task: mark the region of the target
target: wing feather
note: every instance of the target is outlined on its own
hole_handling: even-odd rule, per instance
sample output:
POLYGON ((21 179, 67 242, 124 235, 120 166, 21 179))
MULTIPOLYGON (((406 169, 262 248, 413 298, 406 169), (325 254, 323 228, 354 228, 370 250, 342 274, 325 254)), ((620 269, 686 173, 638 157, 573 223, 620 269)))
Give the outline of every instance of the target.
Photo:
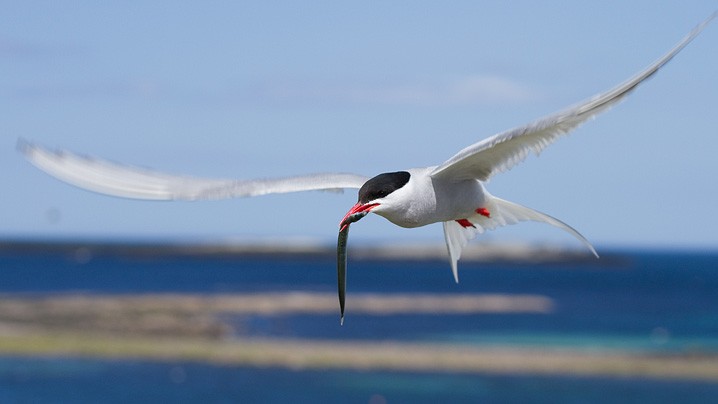
POLYGON ((347 188, 359 188, 368 178, 360 175, 339 173, 326 173, 271 179, 241 180, 227 179, 214 179, 168 174, 138 167, 124 165, 101 159, 80 155, 65 151, 54 151, 20 140, 17 147, 32 164, 52 176, 83 189, 114 196, 136 199, 153 200, 213 200, 257 196, 267 194, 319 190, 341 190, 347 188))
POLYGON ((441 177, 459 180, 470 179, 488 180, 492 175, 508 170, 525 159, 532 152, 538 155, 543 149, 584 122, 615 105, 640 84, 654 74, 697 36, 718 13, 716 12, 695 28, 681 41, 666 54, 641 72, 616 87, 557 113, 552 114, 525 125, 495 135, 467 147, 436 168, 431 174, 432 177, 441 177))

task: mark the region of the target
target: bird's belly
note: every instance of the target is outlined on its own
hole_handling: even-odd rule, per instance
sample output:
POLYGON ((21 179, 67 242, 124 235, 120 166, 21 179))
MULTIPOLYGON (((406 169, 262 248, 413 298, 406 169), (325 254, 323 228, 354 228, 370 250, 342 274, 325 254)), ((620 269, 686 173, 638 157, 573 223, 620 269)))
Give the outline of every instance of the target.
POLYGON ((440 184, 435 184, 436 195, 435 218, 437 222, 441 222, 462 219, 475 215, 476 210, 484 207, 487 203, 488 195, 483 186, 478 180, 468 180, 455 183, 440 184))
POLYGON ((456 183, 433 183, 431 197, 416 198, 399 211, 375 212, 400 227, 411 228, 419 227, 434 223, 464 219, 476 215, 476 210, 485 206, 489 197, 481 183, 475 180, 469 180, 456 183))

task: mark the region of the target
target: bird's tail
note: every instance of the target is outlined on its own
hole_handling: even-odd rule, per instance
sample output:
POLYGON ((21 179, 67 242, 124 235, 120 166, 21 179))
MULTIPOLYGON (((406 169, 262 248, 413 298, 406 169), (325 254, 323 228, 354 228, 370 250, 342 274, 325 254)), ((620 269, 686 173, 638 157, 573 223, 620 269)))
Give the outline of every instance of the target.
POLYGON ((498 198, 492 197, 499 209, 501 218, 505 222, 499 225, 515 224, 521 221, 531 221, 542 222, 554 226, 563 230, 570 234, 580 241, 590 250, 592 254, 598 258, 597 252, 588 240, 575 229, 563 222, 551 216, 524 206, 498 198))
POLYGON ((589 241, 576 230, 567 224, 551 216, 521 205, 491 196, 487 205, 488 217, 485 213, 478 213, 474 216, 465 219, 470 223, 453 221, 448 221, 443 223, 445 238, 453 274, 456 282, 458 283, 458 274, 457 263, 460 257, 462 249, 477 235, 499 227, 518 223, 524 221, 533 221, 546 223, 566 231, 580 241, 597 257, 599 256, 589 241))

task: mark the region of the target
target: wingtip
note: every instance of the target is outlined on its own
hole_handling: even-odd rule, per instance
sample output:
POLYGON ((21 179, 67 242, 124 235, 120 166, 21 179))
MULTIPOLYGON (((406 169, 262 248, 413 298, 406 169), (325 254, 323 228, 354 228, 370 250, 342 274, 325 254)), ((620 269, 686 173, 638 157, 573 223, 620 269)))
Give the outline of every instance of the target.
POLYGON ((340 320, 340 326, 343 326, 344 322, 344 317, 345 316, 341 315, 340 320))
POLYGON ((32 150, 34 146, 31 142, 23 138, 18 138, 16 144, 16 150, 24 155, 28 155, 32 150))
POLYGON ((708 23, 714 19, 718 17, 718 9, 716 10, 714 10, 712 14, 701 24, 704 25, 708 23))
POLYGON ((716 10, 711 14, 704 20, 697 25, 686 37, 683 42, 686 44, 700 34, 710 22, 718 17, 718 10, 716 10))

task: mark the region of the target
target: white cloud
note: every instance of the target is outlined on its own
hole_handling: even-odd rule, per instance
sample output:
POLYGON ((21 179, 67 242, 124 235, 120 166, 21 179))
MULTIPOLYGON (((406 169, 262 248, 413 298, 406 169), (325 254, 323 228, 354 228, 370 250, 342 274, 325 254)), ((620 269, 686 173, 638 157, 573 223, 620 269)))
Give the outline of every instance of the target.
POLYGON ((473 75, 448 79, 431 79, 408 81, 362 82, 311 80, 287 80, 265 81, 244 86, 205 88, 192 89, 174 85, 154 79, 134 79, 76 82, 37 82, 5 86, 9 93, 19 98, 45 98, 49 99, 115 97, 142 99, 149 98, 171 100, 178 102, 201 102, 229 104, 286 106, 321 105, 350 105, 432 106, 452 106, 478 104, 515 104, 533 100, 539 97, 537 93, 516 81, 504 77, 492 75, 473 75))
POLYGON ((524 102, 537 98, 537 94, 527 87, 508 78, 494 75, 473 75, 445 80, 434 80, 397 83, 374 83, 364 84, 346 83, 342 84, 321 82, 276 82, 258 86, 252 94, 267 102, 277 103, 323 103, 376 104, 422 106, 430 106, 497 103, 508 104, 524 102))
POLYGON ((504 77, 492 75, 476 75, 462 78, 454 83, 447 93, 447 98, 452 101, 466 103, 475 102, 484 103, 497 102, 504 103, 525 102, 536 98, 537 94, 526 87, 517 82, 504 77))
POLYGON ((11 85, 6 87, 7 92, 17 98, 54 99, 82 98, 89 99, 96 99, 101 97, 154 98, 169 94, 169 88, 158 80, 144 79, 137 80, 98 81, 78 82, 39 82, 11 85))

